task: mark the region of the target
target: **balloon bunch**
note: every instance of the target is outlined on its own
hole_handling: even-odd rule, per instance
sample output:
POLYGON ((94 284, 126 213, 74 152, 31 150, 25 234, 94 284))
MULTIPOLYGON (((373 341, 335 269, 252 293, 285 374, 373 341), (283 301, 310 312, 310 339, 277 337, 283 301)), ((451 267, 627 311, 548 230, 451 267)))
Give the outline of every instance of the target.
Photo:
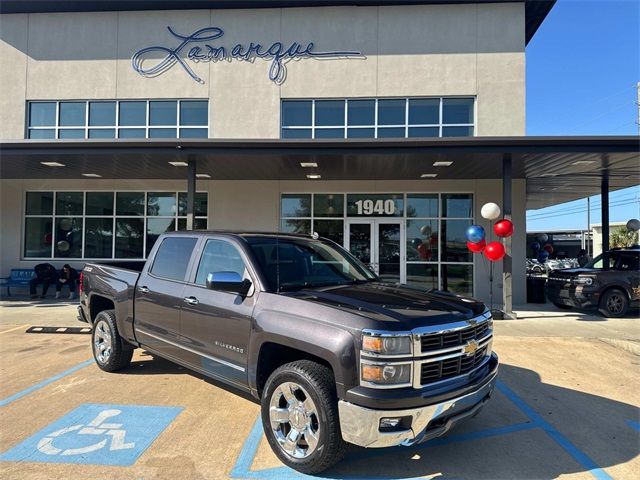
MULTIPOLYGON (((498 241, 492 241, 487 243, 485 239, 486 235, 484 228, 478 225, 471 225, 466 229, 467 246, 470 251, 474 253, 483 253, 486 258, 493 262, 499 261, 505 256, 506 252, 502 243, 498 241)), ((503 219, 496 222, 493 226, 493 231, 498 237, 503 238, 510 237, 514 231, 513 223, 507 219, 503 219)), ((487 203, 481 207, 481 216, 490 221, 498 220, 501 212, 499 206, 494 203, 487 203)))
POLYGON ((549 243, 546 243, 549 239, 548 235, 544 233, 537 235, 537 241, 532 242, 530 246, 535 255, 538 262, 542 264, 547 261, 554 250, 553 246, 549 243), (544 244, 544 246, 541 245, 544 244))

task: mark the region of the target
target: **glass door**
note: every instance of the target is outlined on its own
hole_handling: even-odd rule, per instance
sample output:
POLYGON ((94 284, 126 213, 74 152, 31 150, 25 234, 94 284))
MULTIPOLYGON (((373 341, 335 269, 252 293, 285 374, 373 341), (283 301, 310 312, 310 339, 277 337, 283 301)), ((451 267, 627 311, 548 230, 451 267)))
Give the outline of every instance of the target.
POLYGON ((346 240, 346 248, 373 271, 380 276, 383 281, 392 283, 405 282, 404 268, 404 247, 402 223, 398 220, 384 219, 349 220, 347 224, 346 240))

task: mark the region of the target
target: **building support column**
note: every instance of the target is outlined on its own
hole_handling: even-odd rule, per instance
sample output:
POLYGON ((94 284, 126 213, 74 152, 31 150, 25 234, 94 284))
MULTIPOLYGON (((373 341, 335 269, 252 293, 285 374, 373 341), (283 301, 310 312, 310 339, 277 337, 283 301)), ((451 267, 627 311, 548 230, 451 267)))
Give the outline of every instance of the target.
MULTIPOLYGON (((503 310, 504 318, 516 318, 513 313, 512 294, 512 238, 508 237, 504 239, 504 244, 506 253, 503 262, 503 310)), ((503 218, 512 221, 512 155, 506 152, 503 156, 503 175, 502 190, 503 218)))
MULTIPOLYGON (((609 216, 609 176, 606 170, 603 174, 601 182, 601 208, 602 230, 602 252, 604 253, 608 251, 610 247, 609 240, 610 233, 609 216)), ((608 262, 605 262, 605 269, 608 264, 608 262)))
POLYGON ((187 185, 187 208, 186 215, 187 213, 186 229, 190 231, 194 229, 194 210, 196 186, 196 159, 189 159, 188 162, 187 185))

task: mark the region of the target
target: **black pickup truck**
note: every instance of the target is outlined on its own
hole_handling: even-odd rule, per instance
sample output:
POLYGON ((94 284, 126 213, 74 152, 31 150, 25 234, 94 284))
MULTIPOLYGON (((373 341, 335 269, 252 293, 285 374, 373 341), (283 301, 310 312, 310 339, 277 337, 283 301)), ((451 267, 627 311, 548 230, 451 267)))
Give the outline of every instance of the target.
POLYGON ((173 232, 160 236, 141 272, 89 263, 82 272, 79 319, 93 325, 92 344, 97 366, 109 373, 127 367, 137 346, 251 394, 260 401, 265 434, 274 452, 286 465, 305 473, 318 473, 338 461, 344 453, 346 442, 365 447, 409 445, 442 435, 459 421, 477 414, 493 393, 499 361, 492 349, 492 318, 484 303, 443 292, 427 292, 395 284, 386 284, 344 249, 329 240, 283 234, 210 232, 173 232))

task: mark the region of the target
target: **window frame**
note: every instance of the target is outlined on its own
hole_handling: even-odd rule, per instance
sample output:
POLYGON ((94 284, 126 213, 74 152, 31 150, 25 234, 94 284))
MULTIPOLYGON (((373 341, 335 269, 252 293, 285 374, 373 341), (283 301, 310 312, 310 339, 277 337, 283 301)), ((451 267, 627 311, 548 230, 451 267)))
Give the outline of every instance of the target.
MULTIPOLYGON (((50 260, 91 261, 116 261, 120 262, 133 261, 143 261, 148 258, 147 249, 148 219, 175 219, 175 231, 183 231, 178 229, 179 220, 186 219, 187 215, 179 215, 179 194, 186 192, 179 190, 154 189, 150 190, 113 190, 105 189, 89 190, 67 189, 39 189, 37 190, 24 190, 21 217, 21 260, 29 261, 50 260), (81 240, 81 257, 55 257, 55 238, 52 238, 52 244, 50 248, 50 256, 44 257, 28 257, 25 250, 26 234, 26 223, 27 218, 48 218, 52 220, 52 237, 55 237, 55 231, 56 221, 60 218, 80 218, 83 224, 81 240), (115 257, 116 241, 116 222, 120 219, 137 219, 142 220, 143 228, 142 257, 115 257), (86 220, 94 218, 104 219, 108 218, 112 220, 112 230, 111 257, 85 257, 86 225, 86 220), (147 215, 147 206, 149 193, 174 193, 176 197, 176 213, 172 216, 159 216, 147 215), (117 193, 142 193, 144 197, 144 207, 142 215, 117 215, 117 193), (82 214, 76 215, 58 215, 57 208, 57 194, 65 192, 81 192, 83 196, 83 203, 82 214), (51 214, 26 214, 26 202, 27 194, 35 192, 51 192, 53 196, 53 209, 51 214), (87 193, 95 193, 102 192, 113 193, 113 213, 109 215, 101 215, 87 214, 87 193)), ((206 220, 209 227, 209 191, 196 191, 207 196, 207 215, 194 216, 194 220, 206 220)))
POLYGON ((311 130, 311 139, 317 139, 316 130, 344 129, 343 139, 354 138, 409 138, 410 128, 438 128, 438 137, 432 138, 442 138, 444 129, 448 127, 463 127, 472 128, 473 133, 471 137, 477 136, 477 97, 470 95, 452 96, 430 96, 422 97, 418 96, 404 97, 361 97, 339 98, 282 98, 280 104, 280 139, 290 138, 283 135, 283 131, 304 130, 311 130), (428 100, 430 99, 439 100, 439 113, 438 123, 431 124, 409 123, 409 108, 411 100, 428 100), (344 119, 342 125, 322 126, 316 126, 316 101, 344 101, 344 119), (472 123, 444 123, 444 102, 451 99, 467 99, 472 100, 472 123), (287 126, 283 124, 283 110, 286 102, 311 102, 311 125, 287 126), (348 119, 349 101, 374 100, 374 125, 349 125, 348 119), (405 100, 405 106, 404 122, 400 124, 381 125, 379 121, 379 104, 380 100, 405 100), (380 137, 378 131, 391 128, 404 128, 404 137, 380 137), (374 137, 349 137, 349 130, 369 130, 374 129, 374 137))
MULTIPOLYGON (((476 192, 465 190, 459 191, 455 190, 427 191, 420 191, 406 191, 402 193, 403 203, 402 215, 391 217, 382 217, 370 216, 365 218, 383 218, 401 222, 401 228, 404 232, 405 242, 407 241, 407 221, 423 220, 436 221, 438 228, 438 257, 436 261, 407 261, 406 252, 401 267, 406 279, 406 267, 410 264, 421 264, 436 265, 438 274, 438 289, 443 289, 443 265, 464 266, 470 266, 472 270, 471 276, 473 282, 471 296, 476 295, 478 268, 475 261, 476 257, 471 255, 471 261, 465 262, 445 261, 442 256, 443 252, 442 245, 443 238, 442 223, 448 220, 468 220, 475 224, 476 200, 476 192), (438 206, 437 217, 407 217, 408 196, 420 194, 436 195, 438 199, 438 206), (472 217, 443 217, 444 205, 442 200, 445 195, 469 195, 471 199, 471 209, 472 217)), ((342 247, 346 249, 347 233, 347 225, 350 220, 366 217, 348 217, 347 212, 347 194, 398 194, 398 191, 384 191, 367 192, 359 191, 342 192, 320 191, 316 192, 292 191, 281 191, 278 207, 279 231, 283 231, 281 223, 285 220, 310 220, 311 229, 310 234, 314 232, 315 220, 343 220, 343 242, 342 247), (310 217, 282 217, 282 199, 283 195, 310 195, 311 201, 310 217), (315 195, 329 195, 343 195, 343 216, 329 217, 315 217, 315 195)))
POLYGON ((121 139, 120 130, 144 129, 144 137, 124 137, 128 138, 160 138, 149 136, 150 130, 159 129, 176 129, 176 137, 167 138, 180 138, 181 130, 206 130, 206 137, 191 137, 195 138, 210 138, 210 114, 211 104, 208 98, 184 98, 180 99, 172 98, 156 98, 142 99, 131 98, 127 99, 103 99, 75 100, 71 99, 59 100, 27 100, 26 107, 24 139, 35 140, 30 138, 30 132, 40 130, 54 130, 54 138, 49 140, 61 140, 60 131, 83 130, 84 134, 83 139, 89 139, 91 130, 114 130, 115 137, 92 137, 96 138, 105 138, 117 140, 121 139), (176 102, 176 125, 150 125, 150 103, 157 101, 176 102), (181 125, 181 103, 186 102, 197 102, 207 102, 207 125, 181 125), (85 121, 83 126, 60 126, 60 103, 77 103, 85 103, 85 121), (145 102, 145 123, 141 125, 120 125, 120 104, 127 102, 145 102), (89 124, 90 103, 115 103, 115 117, 113 125, 93 126, 89 124), (55 124, 47 126, 30 126, 30 119, 31 105, 40 103, 55 103, 55 124))

